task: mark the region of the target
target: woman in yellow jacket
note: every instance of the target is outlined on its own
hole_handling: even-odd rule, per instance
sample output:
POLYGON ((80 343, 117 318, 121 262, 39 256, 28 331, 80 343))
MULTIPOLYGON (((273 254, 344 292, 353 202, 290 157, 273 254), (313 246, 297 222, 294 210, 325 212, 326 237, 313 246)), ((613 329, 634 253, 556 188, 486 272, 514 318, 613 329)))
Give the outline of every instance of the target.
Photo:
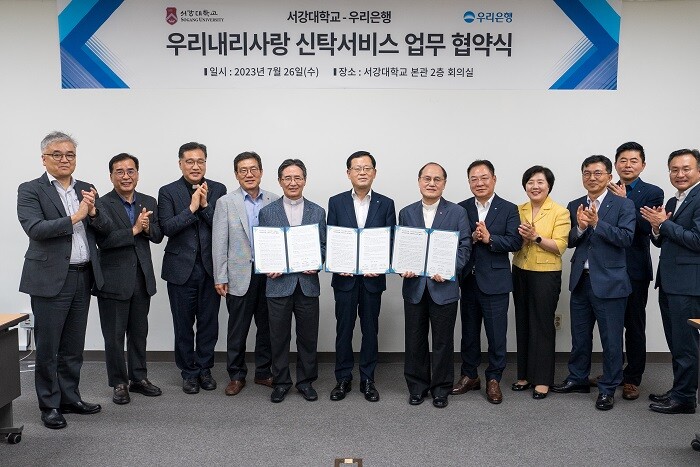
POLYGON ((546 397, 554 379, 555 339, 554 317, 561 289, 562 260, 561 256, 566 249, 571 225, 569 211, 553 201, 549 196, 554 183, 554 176, 550 169, 540 166, 533 166, 525 171, 521 182, 530 201, 518 206, 521 224, 518 230, 524 241, 523 247, 513 255, 513 291, 516 321, 517 353, 517 380, 512 386, 513 391, 524 391, 534 386, 533 399, 542 399, 546 397))

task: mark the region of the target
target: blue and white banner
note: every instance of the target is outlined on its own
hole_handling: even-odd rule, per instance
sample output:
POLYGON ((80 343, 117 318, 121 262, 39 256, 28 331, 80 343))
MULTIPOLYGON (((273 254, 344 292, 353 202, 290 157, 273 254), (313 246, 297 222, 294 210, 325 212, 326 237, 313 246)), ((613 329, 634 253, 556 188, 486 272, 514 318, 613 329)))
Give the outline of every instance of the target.
POLYGON ((321 0, 147 0, 58 0, 58 14, 62 88, 406 88, 429 89, 617 89, 617 77, 621 0, 443 0, 436 2, 321 0))

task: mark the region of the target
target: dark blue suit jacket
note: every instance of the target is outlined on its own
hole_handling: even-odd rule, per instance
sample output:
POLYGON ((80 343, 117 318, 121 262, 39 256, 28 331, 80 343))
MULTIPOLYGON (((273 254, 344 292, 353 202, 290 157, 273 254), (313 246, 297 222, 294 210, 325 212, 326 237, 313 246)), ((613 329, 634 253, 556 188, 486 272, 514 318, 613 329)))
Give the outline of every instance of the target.
POLYGON ((660 225, 660 235, 658 239, 652 239, 655 245, 661 248, 656 284, 657 289, 660 285, 666 294, 673 294, 695 296, 700 296, 700 186, 696 186, 688 194, 680 206, 676 208, 676 197, 671 198, 666 205, 666 212, 674 211, 674 215, 660 225))
MULTIPOLYGON (((463 271, 463 279, 474 269, 477 285, 484 294, 497 294, 508 293, 512 291, 511 265, 508 253, 519 250, 522 246, 522 238, 518 232, 520 221, 517 205, 495 195, 485 220, 486 226, 491 236, 492 241, 490 245, 480 242, 474 243, 471 257, 463 271)), ((473 197, 459 203, 467 212, 470 230, 473 231, 479 219, 474 197, 473 197)))
POLYGON ((190 276, 194 267, 197 251, 201 251, 201 257, 206 273, 213 277, 212 246, 212 222, 216 203, 219 198, 226 194, 226 187, 221 183, 206 179, 208 187, 207 202, 207 207, 192 213, 189 208, 192 196, 182 178, 160 188, 158 198, 158 217, 163 234, 169 238, 164 253, 161 276, 165 281, 178 285, 184 284, 190 276))
MULTIPOLYGON (((459 231, 459 242, 457 251, 456 268, 457 273, 461 270, 469 259, 471 248, 471 234, 466 213, 462 207, 441 198, 431 228, 440 230, 453 231, 459 231)), ((421 276, 412 278, 404 278, 402 291, 403 297, 406 301, 415 304, 419 303, 424 293, 426 285, 433 301, 439 305, 443 305, 455 302, 459 299, 459 285, 458 281, 437 282, 429 278, 421 276)), ((399 214, 399 226, 426 228, 422 210, 422 202, 418 201, 402 209, 399 214)))
POLYGON ((598 222, 596 228, 588 227, 579 237, 577 229, 578 224, 576 214, 578 206, 588 204, 586 196, 570 202, 567 206, 571 216, 571 228, 568 245, 569 248, 576 248, 572 257, 569 290, 573 292, 583 273, 585 260, 588 260, 591 277, 591 285, 594 295, 599 298, 618 298, 627 297, 632 291, 627 269, 626 251, 632 243, 635 229, 635 208, 632 200, 607 193, 598 212, 598 222))
MULTIPOLYGON (((327 225, 354 228, 358 228, 351 191, 346 191, 331 197, 329 201, 327 225)), ((372 191, 372 196, 364 228, 393 227, 396 223, 395 207, 393 200, 376 192, 372 191)), ((343 276, 333 273, 331 284, 333 288, 344 291, 353 290, 356 278, 352 276, 343 276)), ((374 293, 386 290, 386 276, 382 274, 375 278, 365 277, 363 283, 368 291, 374 293)))
POLYGON ((634 189, 627 194, 627 198, 633 201, 635 207, 636 217, 636 226, 632 245, 626 250, 627 254, 627 271, 631 280, 644 281, 651 281, 653 277, 653 269, 650 254, 650 242, 651 226, 648 221, 644 220, 640 212, 641 206, 654 207, 663 205, 664 193, 662 189, 654 185, 647 183, 639 179, 634 189))

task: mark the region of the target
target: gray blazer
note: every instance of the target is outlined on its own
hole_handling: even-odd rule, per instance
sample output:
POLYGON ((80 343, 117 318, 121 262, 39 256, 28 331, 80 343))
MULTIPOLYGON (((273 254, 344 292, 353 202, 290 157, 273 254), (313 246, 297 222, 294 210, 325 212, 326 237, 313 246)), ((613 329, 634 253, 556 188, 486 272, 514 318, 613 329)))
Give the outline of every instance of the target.
MULTIPOLYGON (((318 297, 320 293, 320 288, 318 274, 292 273, 294 274, 285 274, 278 278, 266 280, 266 296, 271 298, 292 296, 298 282, 304 295, 310 297, 318 297)), ((319 224, 319 231, 322 261, 325 261, 326 223, 326 217, 325 210, 318 205, 304 198, 304 212, 302 218, 302 225, 319 224)), ((281 227, 290 226, 284 209, 282 197, 262 209, 259 214, 259 225, 266 227, 281 227)))
MULTIPOLYGON (((245 295, 249 287, 251 276, 252 253, 251 248, 252 233, 249 229, 248 219, 244 199, 246 192, 240 187, 234 191, 220 198, 217 202, 212 225, 212 249, 214 280, 216 284, 229 284, 228 293, 237 296, 245 295)), ((263 207, 278 199, 278 195, 261 189, 263 207)))
MULTIPOLYGON (((47 297, 54 297, 60 292, 65 282, 68 272, 72 243, 73 225, 54 186, 50 182, 45 172, 40 178, 20 184, 18 189, 17 210, 18 218, 29 239, 29 246, 25 256, 19 290, 32 296, 47 297)), ((95 283, 100 288, 104 283, 97 259, 97 251, 95 239, 95 230, 106 231, 110 229, 111 223, 107 214, 101 212, 94 218, 87 217, 83 222, 86 227, 86 233, 95 283)), ((74 186, 78 199, 82 200, 81 190, 89 191, 94 186, 78 179, 74 186)))
POLYGON ((150 242, 158 244, 163 240, 163 234, 158 222, 157 204, 155 198, 135 191, 135 219, 141 212, 142 208, 154 212, 150 217, 149 235, 141 234, 134 236, 132 230, 132 225, 119 195, 114 189, 96 202, 96 206, 107 214, 113 222, 113 228, 108 234, 98 233, 96 237, 98 248, 99 261, 105 280, 104 286, 94 292, 100 297, 121 300, 130 299, 133 295, 137 278, 137 266, 143 272, 148 295, 153 296, 156 292, 156 284, 150 248, 150 242))

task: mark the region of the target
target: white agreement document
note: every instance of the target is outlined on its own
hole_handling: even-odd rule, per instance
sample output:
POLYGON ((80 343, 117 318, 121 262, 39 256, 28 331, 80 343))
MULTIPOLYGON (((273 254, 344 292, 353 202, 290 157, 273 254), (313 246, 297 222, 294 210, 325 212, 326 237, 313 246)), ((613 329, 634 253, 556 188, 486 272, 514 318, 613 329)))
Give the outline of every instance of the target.
POLYGON ((438 274, 444 279, 452 281, 456 280, 456 257, 459 239, 459 232, 453 231, 431 230, 428 247, 426 270, 426 276, 431 277, 438 274))
POLYGON ((344 273, 357 274, 357 269, 358 241, 357 229, 353 228, 342 227, 327 225, 326 248, 326 271, 336 273, 344 273))
POLYGON ((253 228, 255 267, 255 273, 283 273, 287 272, 287 263, 285 239, 285 232, 283 227, 261 227, 257 226, 253 228))
POLYGON ((424 271, 428 240, 428 233, 427 229, 396 226, 394 233, 394 244, 392 264, 392 270, 396 273, 401 274, 409 271, 419 275, 424 275, 424 271))
POLYGON ((383 227, 379 228, 368 228, 359 230, 358 262, 357 269, 357 274, 384 274, 391 270, 390 254, 391 227, 383 227))
POLYGON ((287 238, 288 272, 292 273, 322 269, 322 263, 320 243, 319 228, 319 224, 311 224, 289 227, 286 232, 287 238))

